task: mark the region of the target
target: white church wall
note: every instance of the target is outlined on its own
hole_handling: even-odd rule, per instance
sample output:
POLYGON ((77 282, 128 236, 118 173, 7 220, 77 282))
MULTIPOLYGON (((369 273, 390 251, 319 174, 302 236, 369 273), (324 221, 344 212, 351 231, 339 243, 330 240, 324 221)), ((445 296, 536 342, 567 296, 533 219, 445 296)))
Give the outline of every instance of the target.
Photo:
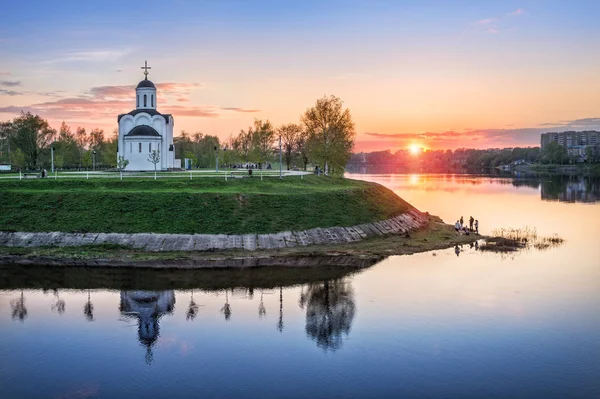
MULTIPOLYGON (((155 138, 139 136, 135 136, 131 137, 126 137, 124 141, 124 157, 130 162, 125 170, 132 171, 154 171, 154 164, 149 161, 148 160, 152 151, 161 148, 162 140, 158 137, 155 138)), ((162 170, 167 169, 162 166, 163 153, 161 149, 161 163, 157 164, 157 170, 162 170)))
MULTIPOLYGON (((134 126, 145 125, 151 126, 151 120, 148 114, 142 113, 141 114, 137 114, 134 118, 134 126)), ((160 133, 160 129, 158 132, 160 133)))

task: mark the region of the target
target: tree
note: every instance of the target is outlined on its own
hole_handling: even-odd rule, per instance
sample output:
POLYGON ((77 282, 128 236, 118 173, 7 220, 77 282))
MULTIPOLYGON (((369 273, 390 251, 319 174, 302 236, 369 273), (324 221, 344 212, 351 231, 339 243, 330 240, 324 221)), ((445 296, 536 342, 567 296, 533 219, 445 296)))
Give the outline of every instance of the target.
POLYGON ((75 141, 74 135, 72 132, 70 127, 63 121, 59 130, 58 136, 58 140, 65 142, 75 141))
POLYGON ((91 151, 85 151, 82 158, 81 163, 82 167, 84 167, 87 171, 92 165, 92 156, 91 151))
POLYGON ((267 120, 266 122, 256 119, 254 123, 254 129, 252 135, 252 150, 251 152, 253 160, 258 164, 261 171, 261 180, 262 178, 262 174, 263 164, 269 160, 273 153, 273 145, 275 137, 275 133, 271 123, 267 120))
POLYGON ((56 168, 58 169, 62 169, 64 166, 64 157, 61 155, 56 155, 55 158, 54 163, 56 168))
POLYGON ((283 154, 285 159, 287 170, 290 170, 290 166, 298 151, 299 138, 301 137, 303 131, 302 126, 292 123, 288 123, 290 124, 283 125, 278 129, 278 133, 281 137, 283 149, 283 154))
POLYGON ((20 116, 14 119, 11 124, 11 140, 17 148, 21 149, 25 156, 26 160, 27 166, 31 168, 37 168, 39 165, 39 160, 41 153, 49 147, 56 133, 49 125, 48 122, 37 115, 33 115, 29 112, 25 113, 22 112, 20 116))
POLYGON ((148 161, 154 164, 155 174, 154 179, 155 177, 155 181, 157 177, 157 165, 160 161, 161 159, 160 154, 160 150, 152 150, 152 151, 148 159, 148 161))
POLYGON ((124 169, 128 166, 129 162, 124 156, 118 156, 117 163, 117 167, 120 172, 120 178, 122 181, 122 173, 124 169))
POLYGON ((25 168, 27 164, 25 154, 21 150, 17 148, 16 150, 11 153, 11 165, 16 168, 20 169, 24 169, 25 168))
POLYGON ((85 165, 83 165, 84 155, 85 155, 88 143, 88 139, 87 134, 85 128, 77 128, 75 135, 75 140, 78 148, 79 154, 79 166, 81 167, 85 165))
POLYGON ((556 164, 562 164, 568 160, 568 154, 566 148, 556 142, 551 142, 545 146, 541 154, 541 160, 543 163, 556 164))
POLYGON ((314 107, 308 108, 302 117, 302 121, 309 135, 311 153, 314 159, 323 165, 325 173, 333 172, 338 173, 342 172, 351 155, 355 136, 354 124, 349 109, 344 110, 342 100, 334 96, 325 96, 317 101, 314 107))
POLYGON ((303 170, 306 171, 309 160, 310 154, 308 139, 309 139, 307 131, 304 128, 301 133, 297 138, 296 147, 298 155, 303 166, 303 170))
POLYGON ((98 150, 105 141, 104 132, 102 129, 96 129, 98 128, 91 130, 89 137, 89 144, 91 149, 93 149, 98 150))

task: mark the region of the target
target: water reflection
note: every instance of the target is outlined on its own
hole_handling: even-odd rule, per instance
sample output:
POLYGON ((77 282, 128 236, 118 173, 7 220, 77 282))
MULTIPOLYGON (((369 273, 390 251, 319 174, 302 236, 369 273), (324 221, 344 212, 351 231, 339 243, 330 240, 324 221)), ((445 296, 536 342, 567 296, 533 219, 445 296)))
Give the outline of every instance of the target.
POLYGON ((349 281, 341 279, 309 285, 306 292, 302 291, 299 304, 301 308, 306 307, 306 333, 311 339, 315 340, 318 346, 326 350, 336 351, 342 347, 343 337, 349 335, 355 312, 354 292, 349 281))
POLYGON ((17 320, 23 323, 26 317, 28 313, 27 309, 25 305, 25 299, 23 290, 21 290, 20 297, 16 299, 10 301, 12 319, 17 320))
POLYGON ((153 359, 152 348, 159 335, 159 319, 164 315, 173 313, 175 302, 175 296, 173 290, 159 292, 157 291, 122 291, 120 294, 120 303, 119 308, 121 315, 130 318, 136 318, 138 322, 138 337, 141 344, 146 347, 146 362, 151 363, 153 359))
POLYGON ((542 180, 541 185, 541 198, 544 200, 564 202, 574 202, 593 203, 597 202, 600 197, 600 179, 582 176, 553 176, 550 178, 542 180))
POLYGON ((539 191, 541 199, 548 201, 594 203, 600 200, 600 178, 591 176, 565 175, 543 175, 518 172, 510 173, 504 172, 485 175, 443 174, 380 175, 353 175, 349 173, 349 177, 379 182, 398 191, 409 190, 417 190, 430 192, 441 191, 449 192, 468 191, 472 194, 478 194, 468 188, 479 187, 484 190, 490 190, 494 185, 521 188, 531 188, 539 191))
POLYGON ((90 322, 94 320, 94 316, 93 313, 94 307, 91 301, 91 293, 89 289, 88 290, 88 297, 86 302, 84 306, 84 314, 86 318, 86 320, 90 322))

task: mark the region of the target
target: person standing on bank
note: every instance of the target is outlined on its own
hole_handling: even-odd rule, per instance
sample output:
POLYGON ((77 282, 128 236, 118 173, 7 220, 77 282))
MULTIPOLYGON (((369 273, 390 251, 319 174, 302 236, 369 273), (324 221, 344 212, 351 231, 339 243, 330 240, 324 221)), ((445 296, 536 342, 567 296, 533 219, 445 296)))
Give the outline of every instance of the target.
POLYGON ((478 220, 475 220, 475 233, 478 234, 479 234, 478 227, 479 229, 479 224, 478 220))
POLYGON ((464 224, 464 220, 462 215, 460 218, 460 227, 462 228, 464 224))
POLYGON ((474 218, 471 216, 470 215, 469 222, 469 229, 472 230, 473 230, 473 228, 474 218))
POLYGON ((461 234, 459 232, 461 227, 458 220, 457 221, 455 224, 455 229, 457 233, 457 234, 461 234))

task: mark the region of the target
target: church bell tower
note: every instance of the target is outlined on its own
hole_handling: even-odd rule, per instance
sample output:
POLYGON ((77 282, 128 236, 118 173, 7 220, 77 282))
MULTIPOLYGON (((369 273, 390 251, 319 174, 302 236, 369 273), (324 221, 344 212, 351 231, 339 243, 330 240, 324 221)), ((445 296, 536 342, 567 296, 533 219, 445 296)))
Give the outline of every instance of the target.
POLYGON ((140 68, 144 70, 145 79, 139 82, 136 88, 136 109, 152 109, 156 110, 157 104, 156 88, 153 82, 148 79, 148 69, 152 68, 147 66, 147 61, 145 61, 145 65, 140 68))

